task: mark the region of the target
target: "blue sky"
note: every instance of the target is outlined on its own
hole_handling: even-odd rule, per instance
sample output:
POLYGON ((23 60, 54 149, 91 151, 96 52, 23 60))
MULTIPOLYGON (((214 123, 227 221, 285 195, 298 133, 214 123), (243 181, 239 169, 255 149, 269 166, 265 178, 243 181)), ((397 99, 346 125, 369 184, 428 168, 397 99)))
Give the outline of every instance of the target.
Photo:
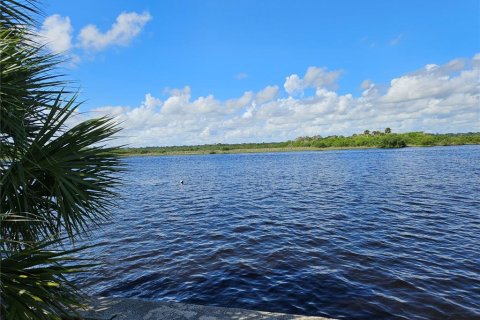
MULTIPOLYGON (((384 100, 394 88, 391 80, 405 77, 417 81, 419 70, 425 70, 419 88, 433 83, 433 73, 440 79, 446 75, 450 82, 442 93, 432 91, 430 96, 414 96, 419 105, 439 104, 438 99, 450 99, 447 107, 452 108, 452 93, 459 95, 465 86, 457 86, 461 80, 471 84, 478 72, 476 55, 480 50, 480 1, 405 1, 245 1, 55 1, 46 1, 44 25, 38 27, 53 51, 66 51, 65 55, 74 61, 66 67, 69 74, 82 88, 82 98, 87 100, 81 110, 111 114, 126 124, 127 142, 135 145, 204 143, 212 142, 271 141, 293 138, 301 134, 349 134, 369 125, 368 121, 355 122, 352 117, 341 119, 345 109, 357 112, 362 101, 357 100, 373 85, 377 91, 377 99, 369 107, 391 114, 391 105, 386 106, 384 100), (186 135, 185 128, 193 128, 189 123, 179 123, 186 113, 194 120, 205 121, 186 135), (172 98, 181 96, 187 99, 176 110, 167 112, 172 98), (143 105, 151 108, 149 116, 159 116, 154 124, 145 113, 143 123, 139 120, 143 105), (322 107, 330 92, 337 96, 330 107, 322 107), (271 87, 267 98, 258 98, 259 92, 271 87), (282 115, 299 120, 295 124, 278 118, 282 115), (427 70, 429 65, 438 67, 437 71, 427 70), (471 71, 467 78, 461 75, 463 71, 471 71), (228 101, 234 101, 236 107, 228 107, 228 101), (288 84, 286 78, 297 74, 288 84), (172 122, 178 122, 178 128, 172 128, 172 122), (114 25, 123 14, 125 19, 114 25), (307 110, 305 105, 316 105, 307 110), (95 28, 83 31, 89 25, 95 28), (299 116, 299 108, 305 111, 299 116)), ((371 128, 385 124, 393 126, 396 131, 414 130, 433 131, 478 131, 478 110, 474 104, 466 111, 462 100, 460 109, 443 109, 432 116, 432 110, 412 110, 404 105, 411 98, 407 92, 404 100, 396 98, 397 113, 410 112, 404 121, 390 121, 388 117, 372 121, 371 128), (445 116, 455 111, 464 115, 470 114, 470 122, 445 116), (456 125, 444 126, 442 122, 451 124, 458 120, 456 125)), ((478 85, 473 84, 466 103, 478 102, 478 85)), ((357 117, 368 119, 368 110, 363 106, 364 114, 357 117)))

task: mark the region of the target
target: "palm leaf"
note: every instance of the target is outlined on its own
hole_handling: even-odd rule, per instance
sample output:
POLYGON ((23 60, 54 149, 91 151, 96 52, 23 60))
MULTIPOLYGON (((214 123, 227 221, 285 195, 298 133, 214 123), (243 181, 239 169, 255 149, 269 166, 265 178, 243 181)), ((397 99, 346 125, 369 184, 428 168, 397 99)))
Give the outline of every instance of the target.
POLYGON ((73 98, 64 106, 53 106, 42 127, 37 133, 35 140, 31 141, 28 148, 5 168, 1 179, 2 187, 0 194, 2 212, 19 214, 23 212, 34 212, 47 223, 40 225, 33 224, 28 227, 9 224, 8 234, 15 240, 25 239, 30 241, 38 237, 42 237, 66 231, 72 240, 75 234, 87 231, 89 226, 98 224, 105 220, 113 204, 111 199, 115 196, 115 188, 120 182, 118 173, 122 171, 122 165, 115 148, 109 148, 101 145, 119 130, 110 119, 104 118, 88 120, 62 132, 65 122, 75 109, 73 98))
POLYGON ((85 247, 67 250, 53 249, 61 243, 61 239, 55 239, 38 242, 31 245, 26 245, 22 250, 12 250, 6 249, 2 240, 1 258, 0 289, 2 314, 6 320, 55 319, 61 319, 60 315, 66 317, 72 314, 76 314, 76 309, 81 306, 84 298, 80 291, 64 275, 84 271, 95 264, 83 263, 73 256, 85 247))
POLYGON ((112 206, 116 188, 120 182, 119 174, 123 169, 116 148, 108 147, 107 143, 119 129, 110 118, 91 119, 72 126, 67 125, 79 105, 76 94, 67 89, 68 83, 56 70, 61 58, 48 52, 32 39, 36 16, 41 13, 35 0, 1 0, 0 5, 0 210, 0 277, 1 315, 9 319, 61 319, 79 305, 80 293, 66 277, 69 273, 82 271, 91 266, 74 258, 82 248, 65 249, 59 245, 73 239, 106 219, 112 206))

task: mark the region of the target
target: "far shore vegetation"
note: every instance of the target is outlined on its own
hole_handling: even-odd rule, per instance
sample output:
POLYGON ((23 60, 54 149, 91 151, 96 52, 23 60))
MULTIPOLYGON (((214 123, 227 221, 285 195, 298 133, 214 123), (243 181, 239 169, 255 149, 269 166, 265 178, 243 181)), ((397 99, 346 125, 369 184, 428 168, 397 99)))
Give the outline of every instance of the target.
POLYGON ((394 148, 411 147, 444 146, 480 144, 480 132, 472 133, 458 133, 434 134, 421 132, 393 133, 389 127, 382 131, 372 131, 366 130, 360 134, 354 134, 350 136, 310 136, 300 137, 291 141, 267 143, 216 144, 185 146, 149 147, 137 148, 123 148, 118 151, 121 155, 127 156, 152 155, 176 155, 209 154, 244 153, 271 152, 305 151, 366 148, 394 148))

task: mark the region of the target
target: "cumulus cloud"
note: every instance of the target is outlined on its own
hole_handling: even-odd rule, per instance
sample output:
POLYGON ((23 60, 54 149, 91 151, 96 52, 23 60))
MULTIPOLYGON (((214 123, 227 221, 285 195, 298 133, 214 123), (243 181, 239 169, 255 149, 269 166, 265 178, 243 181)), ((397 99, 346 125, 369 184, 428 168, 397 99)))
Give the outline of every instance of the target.
POLYGON ((40 42, 44 43, 52 52, 57 53, 61 53, 69 51, 72 47, 72 36, 73 28, 69 17, 63 17, 57 14, 55 14, 46 18, 37 34, 39 38, 40 42))
POLYGON ((256 103, 257 103, 261 104, 274 99, 277 95, 279 91, 279 90, 278 86, 268 86, 263 89, 257 93, 256 92, 255 99, 256 103))
POLYGON ((133 12, 124 12, 117 17, 116 22, 112 25, 110 29, 102 33, 95 25, 91 24, 81 29, 80 33, 78 37, 80 47, 84 49, 99 51, 113 45, 124 46, 128 45, 140 32, 146 23, 152 19, 151 15, 147 12, 140 14, 133 12))
POLYGON ((300 78, 297 74, 293 74, 287 77, 284 84, 284 88, 287 93, 291 95, 299 93, 302 93, 305 89, 310 88, 320 89, 321 88, 327 88, 336 89, 336 82, 342 72, 338 70, 329 71, 325 68, 309 67, 306 72, 303 78, 300 78))
POLYGON ((144 105, 148 108, 154 108, 161 105, 162 103, 163 102, 159 99, 154 97, 149 93, 147 93, 145 97, 145 99, 143 105, 144 105))
POLYGON ((292 75, 286 78, 285 92, 280 92, 279 86, 268 86, 257 92, 248 91, 239 97, 222 101, 211 96, 193 98, 191 88, 167 90, 167 99, 161 100, 148 93, 138 107, 110 106, 95 109, 92 113, 97 116, 103 114, 114 116, 125 128, 118 143, 126 143, 133 146, 186 145, 210 143, 232 143, 288 140, 307 135, 318 135, 349 134, 389 127, 396 132, 414 131, 441 132, 457 132, 480 131, 480 54, 470 59, 455 59, 443 65, 427 65, 420 69, 391 80, 389 84, 378 85, 370 80, 362 82, 363 92, 358 96, 337 93, 332 87, 340 74, 323 68, 310 67, 302 78, 292 75), (291 92, 299 92, 307 87, 315 88, 314 93, 307 96, 292 96, 291 92))
POLYGON ((393 103, 405 101, 432 99, 437 99, 444 100, 449 97, 456 94, 471 94, 478 90, 479 86, 479 69, 474 67, 464 69, 467 64, 473 65, 473 59, 469 62, 459 59, 455 59, 446 64, 441 66, 433 64, 426 65, 425 68, 416 72, 391 80, 390 87, 381 101, 393 103))
POLYGON ((360 89, 366 90, 370 88, 374 85, 372 81, 368 79, 367 79, 363 81, 360 86, 362 88, 360 89))
POLYGON ((121 13, 109 30, 103 33, 94 25, 88 25, 81 29, 77 37, 77 42, 73 42, 73 27, 69 17, 63 17, 57 14, 46 17, 39 30, 34 30, 34 40, 45 45, 45 47, 54 53, 63 53, 70 62, 69 66, 76 65, 80 60, 80 50, 86 50, 90 52, 99 51, 105 49, 110 46, 127 46, 141 31, 145 25, 153 17, 147 12, 141 13, 130 12, 128 13, 121 13))
POLYGON ((65 59, 66 66, 71 67, 75 66, 79 63, 81 59, 79 55, 73 52, 74 46, 72 42, 72 38, 73 28, 69 17, 63 17, 57 14, 55 14, 46 18, 42 24, 41 28, 38 30, 34 29, 31 36, 34 41, 43 45, 54 54, 63 54, 65 59))

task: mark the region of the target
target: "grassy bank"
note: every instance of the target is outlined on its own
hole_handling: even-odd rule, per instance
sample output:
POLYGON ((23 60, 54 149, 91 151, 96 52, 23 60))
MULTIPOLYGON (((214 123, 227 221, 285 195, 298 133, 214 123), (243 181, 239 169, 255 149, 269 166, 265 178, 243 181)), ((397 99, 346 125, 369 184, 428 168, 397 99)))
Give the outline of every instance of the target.
POLYGON ((333 136, 323 137, 319 136, 307 137, 300 137, 294 140, 284 142, 270 143, 217 144, 189 146, 149 147, 139 148, 123 148, 119 151, 121 155, 129 156, 174 155, 213 154, 242 153, 273 152, 310 151, 364 148, 398 148, 410 146, 444 146, 474 144, 480 144, 480 133, 442 134, 432 134, 420 132, 413 132, 397 134, 395 133, 382 133, 374 130, 372 133, 368 132, 361 134, 355 134, 351 136, 333 136))

